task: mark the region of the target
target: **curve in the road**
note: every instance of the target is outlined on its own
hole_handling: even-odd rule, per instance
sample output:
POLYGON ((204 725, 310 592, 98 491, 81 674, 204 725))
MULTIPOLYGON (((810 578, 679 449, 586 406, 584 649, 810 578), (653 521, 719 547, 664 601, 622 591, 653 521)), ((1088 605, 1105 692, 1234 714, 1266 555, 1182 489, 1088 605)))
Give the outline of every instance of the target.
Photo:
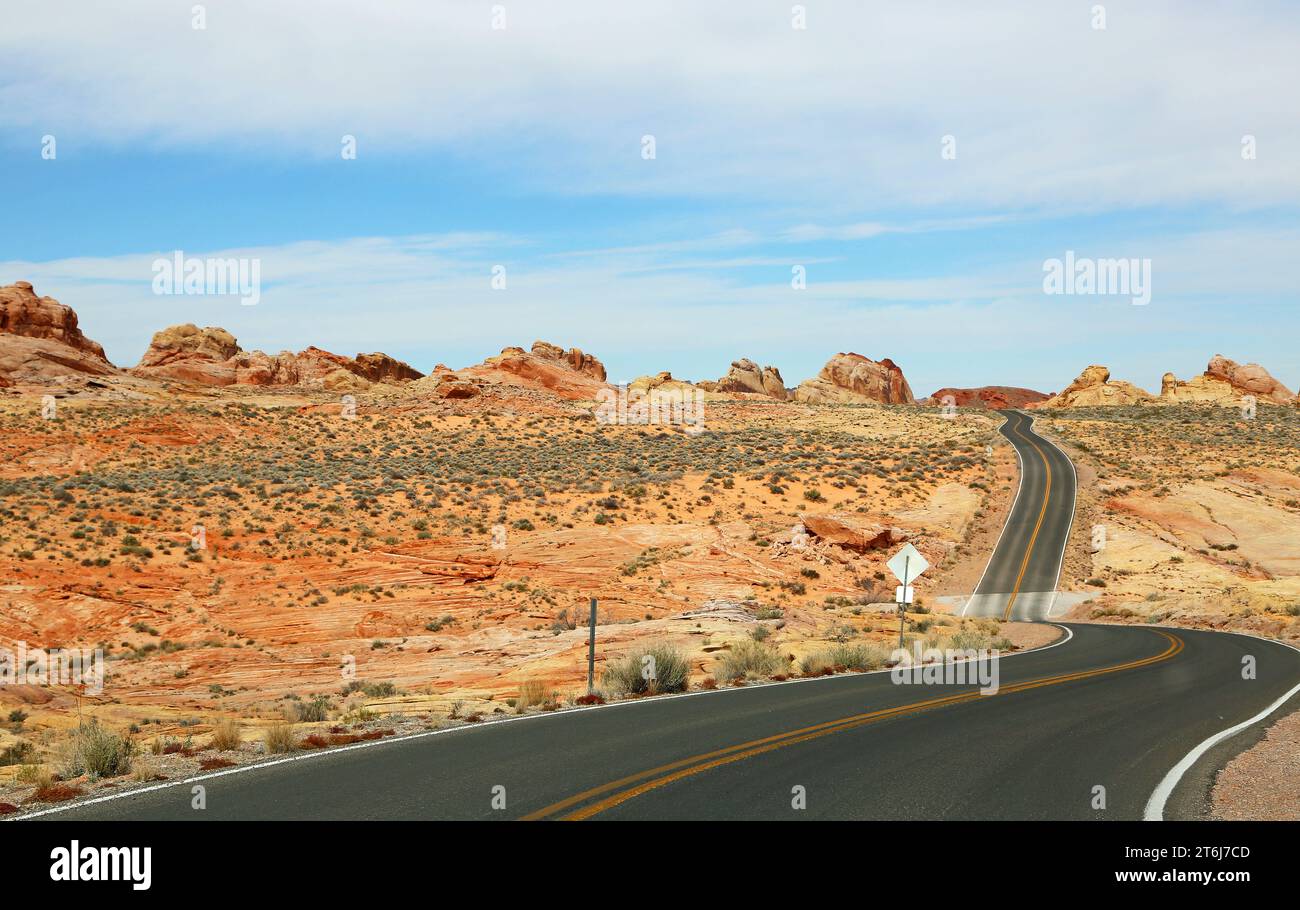
MULTIPOLYGON (((979 690, 963 692, 857 715, 685 759, 586 791, 527 815, 525 819, 561 818, 565 820, 585 820, 640 795, 686 777, 770 751, 850 729, 881 720, 898 717, 926 709, 955 704, 988 696, 979 690), (627 788, 595 801, 574 813, 561 815, 566 809, 621 787, 627 788)), ((1155 655, 1107 667, 1031 680, 1000 688, 990 695, 1001 695, 1083 679, 1107 673, 1119 672, 1169 659, 1179 653, 1185 645, 1181 638, 1161 631, 1169 643, 1165 650, 1155 655)))

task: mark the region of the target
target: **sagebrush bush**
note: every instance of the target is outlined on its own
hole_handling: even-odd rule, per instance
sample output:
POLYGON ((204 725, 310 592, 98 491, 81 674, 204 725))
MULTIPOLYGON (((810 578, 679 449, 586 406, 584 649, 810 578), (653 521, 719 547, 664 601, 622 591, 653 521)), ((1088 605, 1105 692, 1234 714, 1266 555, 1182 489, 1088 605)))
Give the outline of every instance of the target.
POLYGON ((293 702, 294 719, 299 722, 318 722, 327 720, 332 704, 329 698, 325 696, 318 696, 307 702, 293 702))
POLYGON ((686 690, 690 666, 684 655, 674 647, 660 642, 646 646, 642 646, 610 664, 603 677, 603 684, 606 689, 617 694, 649 694, 682 691, 686 690), (648 680, 644 674, 647 668, 653 668, 653 678, 648 680))
POLYGON ((68 780, 85 774, 94 779, 118 776, 130 772, 133 748, 130 740, 102 728, 95 720, 78 727, 68 744, 61 776, 68 780))
POLYGON ((968 630, 963 630, 955 633, 950 640, 949 647, 955 650, 977 650, 986 649, 991 646, 991 637, 983 632, 968 630))

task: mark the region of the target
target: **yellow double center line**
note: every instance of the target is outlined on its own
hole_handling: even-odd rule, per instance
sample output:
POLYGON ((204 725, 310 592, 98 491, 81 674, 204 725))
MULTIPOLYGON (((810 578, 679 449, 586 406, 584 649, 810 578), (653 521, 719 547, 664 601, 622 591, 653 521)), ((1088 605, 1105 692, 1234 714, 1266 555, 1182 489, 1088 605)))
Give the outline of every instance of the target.
POLYGON ((1046 473, 1046 484, 1041 508, 1022 561, 1019 572, 1005 610, 1003 620, 1010 620, 1011 612, 1017 597, 1031 557, 1032 552, 1043 523, 1049 502, 1052 483, 1052 474, 1047 457, 1040 447, 1019 431, 1024 422, 1024 417, 1011 430, 1028 443, 1039 455, 1043 462, 1046 473))
MULTIPOLYGON (((564 820, 584 820, 652 790, 711 769, 781 748, 886 719, 909 715, 923 710, 990 697, 975 690, 896 707, 859 714, 782 733, 672 762, 589 789, 524 816, 522 820, 537 820, 558 817, 564 820), (601 796, 605 797, 567 814, 561 813, 601 796)), ((1184 647, 1183 639, 1162 630, 1152 630, 1167 640, 1168 646, 1159 654, 1111 666, 1041 678, 1001 687, 995 695, 1019 692, 1134 669, 1168 660, 1178 654, 1184 647)))

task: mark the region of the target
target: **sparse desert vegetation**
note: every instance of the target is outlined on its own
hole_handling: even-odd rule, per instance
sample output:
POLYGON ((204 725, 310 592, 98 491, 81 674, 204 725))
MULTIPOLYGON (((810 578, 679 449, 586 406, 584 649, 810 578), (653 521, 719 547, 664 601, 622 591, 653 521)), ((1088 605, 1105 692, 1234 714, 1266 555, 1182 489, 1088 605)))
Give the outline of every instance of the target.
MULTIPOLYGON (((1004 449, 989 451, 999 419, 975 412, 947 421, 915 408, 871 405, 822 407, 748 400, 711 402, 707 432, 695 436, 673 426, 600 426, 584 406, 524 395, 522 414, 493 401, 437 402, 387 389, 344 420, 329 395, 259 389, 160 401, 67 401, 54 420, 41 420, 36 401, 9 398, 0 403, 0 562, 8 581, 0 595, 0 639, 49 647, 101 648, 108 659, 105 692, 80 695, 66 688, 2 691, 0 786, 31 797, 33 785, 17 780, 20 767, 56 768, 60 745, 75 735, 77 711, 121 738, 127 757, 92 774, 140 779, 405 731, 643 695, 798 676, 810 659, 820 673, 879 667, 897 635, 881 551, 856 552, 815 537, 800 550, 791 535, 805 511, 898 529, 932 556, 937 568, 919 587, 941 584, 948 569, 982 557, 963 548, 976 513, 1011 494, 1004 449), (597 597, 597 694, 585 692, 588 598, 597 597), (645 655, 656 657, 655 679, 643 676, 645 655)), ((919 604, 907 625, 908 639, 934 637, 949 620, 919 604)))
POLYGON ((1292 609, 1300 599, 1300 408, 1262 404, 1251 418, 1235 407, 1185 404, 1173 406, 1075 408, 1040 413, 1043 427, 1064 442, 1092 481, 1082 485, 1079 515, 1076 521, 1076 587, 1098 595, 1075 609, 1077 617, 1107 621, 1159 622, 1242 630, 1293 641, 1300 640, 1300 623, 1292 609))

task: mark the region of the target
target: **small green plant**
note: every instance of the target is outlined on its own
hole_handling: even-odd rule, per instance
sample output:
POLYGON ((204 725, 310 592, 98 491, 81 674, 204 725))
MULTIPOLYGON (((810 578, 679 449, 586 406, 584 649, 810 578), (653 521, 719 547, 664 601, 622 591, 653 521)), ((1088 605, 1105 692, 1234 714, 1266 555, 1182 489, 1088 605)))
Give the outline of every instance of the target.
POLYGON ((297 722, 318 722, 327 720, 332 704, 329 698, 323 695, 319 695, 307 702, 293 702, 293 711, 297 722))

